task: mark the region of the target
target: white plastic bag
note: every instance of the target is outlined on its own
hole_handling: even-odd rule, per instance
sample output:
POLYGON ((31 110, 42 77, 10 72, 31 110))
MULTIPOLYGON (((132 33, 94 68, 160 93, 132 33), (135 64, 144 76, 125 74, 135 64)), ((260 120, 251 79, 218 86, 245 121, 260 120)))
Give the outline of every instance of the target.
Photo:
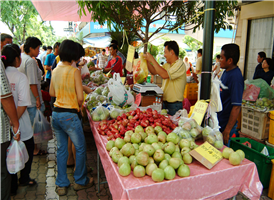
POLYGON ((110 91, 108 96, 110 101, 121 107, 126 106, 124 105, 130 104, 130 105, 134 102, 134 98, 130 91, 130 87, 127 91, 121 80, 120 75, 119 73, 114 73, 113 78, 108 81, 108 87, 110 91))
POLYGON ((50 124, 39 109, 37 109, 36 114, 34 120, 33 126, 34 134, 34 142, 35 144, 44 142, 45 141, 51 140, 53 138, 51 125, 50 124))
POLYGON ((87 64, 86 64, 82 67, 81 72, 81 76, 82 80, 87 79, 85 78, 90 78, 90 74, 89 70, 87 66, 87 64))
POLYGON ((15 174, 21 170, 24 169, 25 165, 25 164, 28 160, 29 157, 24 143, 21 141, 19 141, 19 142, 13 139, 8 149, 7 150, 7 156, 6 160, 7 164, 7 168, 10 174, 15 174))
POLYGON ((221 132, 219 130, 220 127, 219 127, 212 129, 211 127, 207 126, 203 129, 202 133, 203 137, 203 140, 208 142, 212 145, 216 147, 218 149, 222 149, 223 145, 223 136, 221 132))

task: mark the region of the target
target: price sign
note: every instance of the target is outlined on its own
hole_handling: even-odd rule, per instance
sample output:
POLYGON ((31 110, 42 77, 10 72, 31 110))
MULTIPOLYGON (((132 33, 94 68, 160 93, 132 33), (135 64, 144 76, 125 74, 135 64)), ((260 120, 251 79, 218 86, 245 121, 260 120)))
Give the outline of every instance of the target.
POLYGON ((222 157, 222 153, 210 144, 208 142, 204 142, 204 143, 195 149, 190 152, 190 153, 194 158, 200 162, 209 169, 210 169, 215 165, 221 160, 223 159, 222 157))
POLYGON ((191 118, 195 119, 196 123, 197 122, 200 126, 202 122, 208 106, 208 103, 204 101, 200 100, 198 101, 197 101, 194 107, 193 114, 192 112, 191 118))
POLYGON ((127 58, 126 65, 126 69, 130 72, 132 72, 132 68, 133 62, 135 51, 135 47, 134 47, 130 45, 129 45, 128 49, 127 58))
POLYGON ((136 95, 135 100, 136 98, 135 103, 138 107, 139 106, 141 102, 141 97, 142 99, 141 94, 142 93, 140 93, 136 95))

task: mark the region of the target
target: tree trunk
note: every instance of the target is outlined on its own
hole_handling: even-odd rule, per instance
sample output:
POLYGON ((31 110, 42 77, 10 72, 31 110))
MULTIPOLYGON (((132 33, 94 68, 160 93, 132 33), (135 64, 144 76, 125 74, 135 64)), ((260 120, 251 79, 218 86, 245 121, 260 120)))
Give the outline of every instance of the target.
POLYGON ((23 29, 23 37, 21 42, 22 44, 25 43, 25 39, 26 29, 26 24, 24 24, 23 29))

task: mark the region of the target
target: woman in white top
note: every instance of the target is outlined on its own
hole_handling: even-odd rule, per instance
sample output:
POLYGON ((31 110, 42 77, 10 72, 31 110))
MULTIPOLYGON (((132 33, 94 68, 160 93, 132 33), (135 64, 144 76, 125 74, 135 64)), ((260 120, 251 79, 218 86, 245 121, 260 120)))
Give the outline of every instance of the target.
MULTIPOLYGON (((35 185, 36 181, 30 178, 31 167, 33 158, 34 143, 33 136, 33 131, 28 111, 27 110, 27 106, 31 105, 30 93, 29 88, 29 83, 26 75, 22 73, 17 70, 21 63, 21 52, 19 46, 15 44, 7 45, 2 49, 2 60, 6 69, 6 73, 9 81, 15 104, 17 109, 17 113, 19 120, 21 135, 21 139, 25 144, 29 155, 29 159, 25 165, 25 168, 21 170, 20 175, 19 183, 23 185, 35 185)), ((17 182, 17 174, 12 175, 11 189, 11 193, 15 194, 18 187, 17 182)))

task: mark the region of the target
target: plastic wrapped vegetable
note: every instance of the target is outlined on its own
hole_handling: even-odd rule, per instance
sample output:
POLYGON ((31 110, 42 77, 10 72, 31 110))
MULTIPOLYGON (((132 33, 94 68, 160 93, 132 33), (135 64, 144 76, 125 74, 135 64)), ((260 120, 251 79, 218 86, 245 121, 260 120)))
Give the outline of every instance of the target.
POLYGON ((147 80, 146 79, 148 75, 147 61, 144 59, 143 54, 142 52, 139 59, 135 59, 134 61, 133 70, 133 75, 134 83, 138 83, 140 84, 147 80))
POLYGON ((203 137, 203 140, 208 142, 214 146, 218 149, 222 149, 223 147, 223 136, 221 132, 220 132, 218 128, 214 129, 213 129, 208 126, 207 126, 203 129, 202 133, 203 137))
POLYGON ((178 126, 182 128, 183 130, 187 131, 190 136, 194 139, 200 138, 201 136, 202 131, 202 127, 198 125, 196 121, 193 119, 189 118, 181 117, 178 123, 178 126))
POLYGON ((101 105, 100 105, 92 112, 91 116, 92 114, 92 120, 95 121, 101 121, 106 120, 108 119, 110 114, 109 115, 109 110, 101 105))

